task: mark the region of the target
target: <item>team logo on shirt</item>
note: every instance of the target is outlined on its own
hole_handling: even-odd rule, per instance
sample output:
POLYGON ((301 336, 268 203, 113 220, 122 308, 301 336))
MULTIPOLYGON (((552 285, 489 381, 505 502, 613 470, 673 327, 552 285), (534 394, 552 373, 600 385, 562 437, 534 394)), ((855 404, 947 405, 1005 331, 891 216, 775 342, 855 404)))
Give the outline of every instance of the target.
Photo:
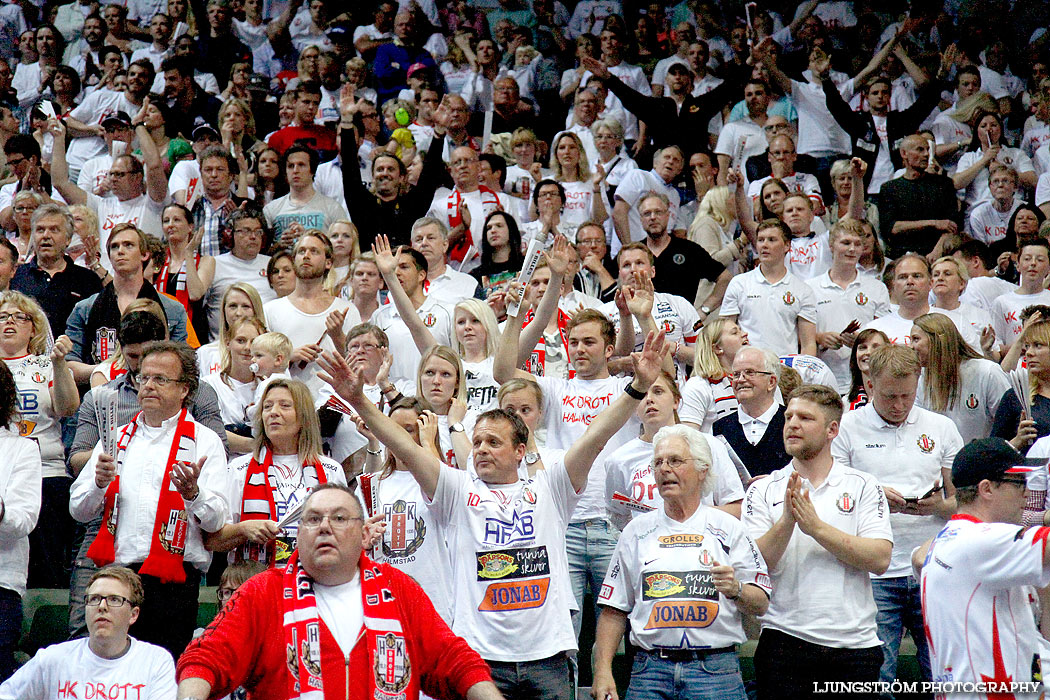
POLYGON ((537 496, 532 490, 525 486, 522 491, 522 497, 525 501, 531 505, 535 505, 537 501, 537 496))
POLYGON ((979 401, 975 394, 971 393, 966 400, 965 405, 971 410, 976 410, 979 405, 979 401))
POLYGON ((795 302, 795 298, 792 293, 789 291, 782 296, 783 302, 787 305, 791 305, 795 302))
POLYGON ((676 265, 680 265, 684 264, 686 260, 684 255, 680 253, 677 253, 672 256, 672 260, 676 265))
POLYGON ((862 306, 867 304, 868 298, 863 292, 858 292, 855 299, 856 304, 862 306))
POLYGON ((926 434, 922 434, 917 441, 917 445, 924 454, 931 454, 936 444, 933 439, 926 434))
POLYGON ((704 566, 710 567, 714 561, 708 550, 705 549, 700 552, 699 559, 700 563, 704 566))
POLYGON ((397 500, 392 504, 384 506, 385 521, 389 524, 382 542, 383 554, 387 557, 406 557, 412 555, 420 548, 424 541, 427 533, 425 519, 421 516, 417 516, 417 505, 413 503, 407 503, 402 500, 397 500))
POLYGON ((855 509, 856 502, 849 493, 844 493, 837 499, 836 504, 838 509, 841 513, 846 514, 852 513, 855 509))
POLYGON ((403 636, 388 633, 376 639, 375 661, 373 668, 378 691, 382 691, 386 694, 401 693, 407 686, 411 676, 411 668, 406 649, 406 642, 403 636))
POLYGON ((179 555, 183 555, 185 550, 188 521, 186 510, 179 510, 170 512, 167 523, 161 525, 158 535, 161 546, 168 552, 179 555))
POLYGON ((47 380, 45 376, 39 372, 34 372, 32 375, 32 380, 36 383, 41 384, 45 384, 47 380))
POLYGON ((436 317, 431 313, 429 313, 422 319, 425 326, 429 328, 433 327, 436 323, 436 317))
POLYGON ((669 321, 665 319, 660 325, 663 331, 668 334, 673 332, 675 328, 675 325, 669 321))

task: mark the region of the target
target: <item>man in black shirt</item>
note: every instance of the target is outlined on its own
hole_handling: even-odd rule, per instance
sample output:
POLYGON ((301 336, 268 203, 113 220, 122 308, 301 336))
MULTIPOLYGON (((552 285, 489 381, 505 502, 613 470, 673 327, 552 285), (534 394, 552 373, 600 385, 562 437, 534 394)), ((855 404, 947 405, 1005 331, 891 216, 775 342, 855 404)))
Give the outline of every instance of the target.
POLYGON ((887 258, 893 259, 907 252, 915 252, 926 256, 937 248, 938 252, 946 236, 958 233, 961 227, 961 217, 955 189, 951 179, 944 175, 927 172, 929 145, 925 138, 913 134, 904 139, 900 148, 900 155, 907 172, 901 177, 882 184, 878 205, 881 231, 887 247, 887 258))
POLYGON ((23 293, 35 299, 47 316, 54 338, 64 334, 67 320, 77 302, 101 291, 102 285, 98 275, 90 270, 74 264, 72 259, 65 253, 73 233, 73 219, 66 209, 50 203, 38 208, 32 219, 32 236, 36 253, 31 261, 19 265, 10 283, 10 289, 23 293))
POLYGON ((724 266, 713 259, 702 246, 686 239, 670 235, 670 203, 665 195, 652 192, 639 200, 638 207, 643 227, 646 232, 646 244, 655 257, 655 276, 653 280, 655 291, 678 295, 694 303, 701 279, 706 279, 716 284, 711 293, 702 303, 699 309, 702 319, 706 319, 713 309, 719 306, 732 276, 724 266))
POLYGON ((409 184, 406 166, 399 158, 387 152, 377 155, 372 162, 373 191, 364 185, 359 168, 353 165, 358 162, 358 134, 364 131, 356 112, 364 101, 354 101, 344 90, 340 100, 341 117, 340 128, 340 155, 342 163, 348 164, 341 169, 346 207, 352 214, 358 230, 361 251, 370 250, 378 233, 387 235, 392 246, 402 245, 411 246, 410 233, 413 222, 427 214, 436 190, 441 184, 446 172, 442 157, 449 115, 443 105, 435 111, 434 135, 424 159, 422 171, 415 187, 409 184))

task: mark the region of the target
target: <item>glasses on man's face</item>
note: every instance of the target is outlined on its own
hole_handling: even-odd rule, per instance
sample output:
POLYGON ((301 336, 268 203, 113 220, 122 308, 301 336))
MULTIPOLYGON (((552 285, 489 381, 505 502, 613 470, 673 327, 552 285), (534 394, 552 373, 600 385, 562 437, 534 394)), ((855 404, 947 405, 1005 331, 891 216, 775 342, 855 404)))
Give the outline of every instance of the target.
POLYGON ((262 229, 242 228, 234 228, 234 235, 251 236, 262 236, 262 229))
POLYGON ((605 244, 605 240, 601 238, 591 238, 587 239, 577 239, 577 245, 583 247, 599 247, 605 244))
POLYGON ((360 351, 367 352, 372 352, 378 350, 380 346, 374 343, 355 343, 347 346, 347 350, 348 354, 353 354, 360 351))
POLYGON ((217 591, 217 598, 220 603, 224 603, 231 598, 236 589, 227 587, 219 587, 217 591))
POLYGON ((179 380, 160 375, 138 375, 137 380, 139 386, 145 386, 151 383, 154 383, 163 388, 173 383, 177 383, 179 380))
POLYGON ((302 519, 299 527, 311 530, 319 529, 326 518, 331 528, 336 531, 342 531, 347 529, 353 521, 363 521, 363 517, 351 516, 345 513, 328 513, 324 514, 314 513, 307 513, 302 519))
POLYGON ((744 378, 751 380, 755 379, 758 375, 772 375, 772 372, 749 369, 745 369, 732 372, 730 376, 735 381, 744 378))
POLYGON ((18 165, 27 160, 25 157, 15 157, 9 156, 7 160, 7 165, 12 168, 18 165))
POLYGON ((0 324, 6 323, 9 321, 20 322, 24 323, 32 321, 32 317, 28 314, 23 312, 11 312, 13 313, 4 312, 0 314, 0 324))
POLYGON ((14 207, 14 213, 31 213, 35 211, 37 207, 34 205, 31 206, 23 205, 14 207))
POLYGON ((118 608, 130 602, 129 599, 123 596, 114 594, 108 595, 92 594, 87 596, 86 601, 86 605, 90 607, 99 607, 104 600, 109 608, 118 608))
POLYGON ((677 470, 681 468, 685 465, 694 460, 694 458, 668 457, 670 458, 658 458, 653 460, 652 465, 654 470, 661 467, 667 467, 673 470, 677 470))

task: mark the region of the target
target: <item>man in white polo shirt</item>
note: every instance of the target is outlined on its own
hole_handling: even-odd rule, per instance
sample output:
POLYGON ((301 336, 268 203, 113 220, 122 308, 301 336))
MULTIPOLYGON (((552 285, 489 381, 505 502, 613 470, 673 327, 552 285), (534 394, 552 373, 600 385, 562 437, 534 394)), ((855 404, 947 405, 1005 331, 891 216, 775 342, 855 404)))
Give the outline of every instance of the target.
POLYGON ((930 680, 929 654, 922 622, 918 583, 911 574, 911 551, 937 533, 955 510, 954 489, 951 480, 952 460, 963 445, 960 433, 950 419, 914 405, 920 370, 918 357, 914 350, 896 344, 876 348, 869 360, 869 379, 865 388, 872 400, 869 404, 846 415, 831 450, 836 461, 874 476, 885 492, 889 504, 894 545, 890 566, 884 573, 873 577, 873 590, 879 611, 877 619, 879 637, 883 643, 884 660, 879 680, 892 682, 896 676, 898 651, 904 628, 909 630, 918 648, 918 659, 924 680, 930 680))
POLYGON ((669 197, 671 208, 671 231, 688 228, 677 221, 680 199, 678 192, 671 184, 681 172, 685 162, 681 149, 676 146, 668 146, 657 152, 654 158, 652 170, 648 171, 637 169, 629 172, 616 188, 614 209, 612 215, 615 232, 622 246, 632 241, 643 241, 647 234, 643 226, 638 206, 649 192, 659 192, 669 197))
POLYGON ((807 354, 816 356, 816 323, 817 317, 815 297, 811 287, 790 273, 785 266, 785 256, 790 248, 791 234, 785 223, 778 220, 767 220, 758 225, 756 250, 759 264, 755 269, 732 278, 726 290, 720 312, 721 317, 735 321, 747 333, 752 344, 772 351, 777 355, 807 354))
POLYGON ((1050 271, 1050 244, 1044 239, 1031 239, 1022 243, 1019 251, 1017 267, 1020 274, 1020 286, 1016 290, 1002 294, 992 303, 992 318, 997 342, 1004 356, 1021 334, 1022 328, 1021 313, 1025 307, 1038 304, 1045 305, 1050 304, 1050 291, 1045 288, 1046 279, 1050 271))
POLYGON ((447 265, 447 254, 449 246, 449 231, 444 223, 433 217, 423 217, 414 222, 411 231, 411 246, 426 258, 428 265, 427 278, 423 286, 424 293, 438 301, 451 307, 464 299, 473 298, 478 288, 477 280, 470 275, 454 270, 447 265))
MULTIPOLYGON (((920 316, 938 311, 930 307, 929 300, 932 284, 932 279, 930 265, 926 258, 915 253, 906 253, 895 261, 893 284, 895 292, 895 299, 899 304, 898 309, 864 325, 862 329, 876 329, 884 332, 893 344, 910 345, 913 321, 920 316)), ((956 326, 964 340, 977 352, 981 352, 981 340, 973 326, 968 323, 961 325, 957 323, 956 326)))
POLYGON ((830 387, 806 385, 793 392, 787 405, 784 430, 785 448, 793 458, 790 464, 755 482, 748 490, 742 519, 746 530, 754 538, 769 568, 774 588, 768 612, 762 618, 762 632, 755 656, 756 675, 762 700, 809 698, 816 683, 832 681, 876 681, 883 659, 876 623, 877 612, 869 574, 882 574, 889 564, 893 544, 888 503, 877 479, 832 457, 831 444, 838 434, 843 412, 840 396, 830 387))
POLYGON ((856 331, 876 318, 890 313, 889 298, 886 288, 878 279, 858 273, 857 264, 863 252, 863 228, 859 221, 841 218, 830 230, 832 266, 828 272, 807 281, 816 297, 818 357, 825 362, 835 375, 840 393, 847 393, 851 385, 850 356, 856 331), (847 332, 852 323, 855 327, 853 331, 847 332))

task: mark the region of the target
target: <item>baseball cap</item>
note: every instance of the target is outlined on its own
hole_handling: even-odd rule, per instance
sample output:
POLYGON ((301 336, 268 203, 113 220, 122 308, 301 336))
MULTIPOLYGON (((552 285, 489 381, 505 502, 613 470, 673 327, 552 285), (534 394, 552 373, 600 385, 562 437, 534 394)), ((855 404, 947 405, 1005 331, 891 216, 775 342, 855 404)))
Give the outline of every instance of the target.
POLYGON ((343 20, 337 20, 330 23, 326 31, 327 37, 333 41, 351 41, 353 36, 354 27, 351 22, 343 20))
POLYGON ((690 75, 693 75, 693 71, 686 65, 682 63, 674 63, 666 69, 668 73, 678 73, 690 75))
POLYGON ((250 76, 248 84, 248 90, 260 90, 266 92, 268 92, 270 88, 270 79, 265 74, 255 73, 250 76))
POLYGON ((1006 475, 1025 475, 1046 464, 1047 460, 1038 458, 1025 458, 1006 441, 1000 438, 984 438, 971 441, 958 452, 953 462, 952 471, 952 481, 956 488, 975 486, 985 479, 994 481, 1003 480, 1006 475))
POLYGON ((200 124, 193 129, 191 139, 195 141, 206 135, 216 139, 220 138, 219 134, 215 128, 208 124, 200 124))
POLYGON ((110 125, 115 126, 122 126, 128 128, 132 128, 131 119, 125 111, 117 111, 116 113, 106 117, 101 122, 101 126, 105 128, 110 125))
POLYGON ((414 72, 427 69, 427 66, 422 63, 418 62, 409 66, 407 70, 406 77, 411 77, 414 72))

